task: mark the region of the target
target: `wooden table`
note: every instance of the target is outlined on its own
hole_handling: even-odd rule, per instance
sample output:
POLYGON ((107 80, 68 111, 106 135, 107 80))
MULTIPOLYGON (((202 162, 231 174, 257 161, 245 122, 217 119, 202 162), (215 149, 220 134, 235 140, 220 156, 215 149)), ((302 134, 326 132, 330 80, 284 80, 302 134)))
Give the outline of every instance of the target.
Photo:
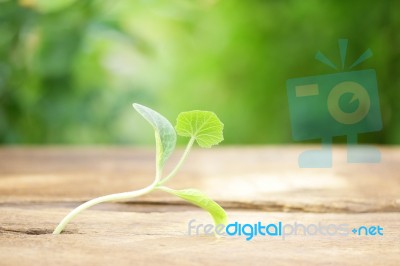
MULTIPOLYGON (((226 209, 230 222, 253 223, 260 221, 268 223, 339 224, 347 224, 351 227, 380 225, 383 229, 383 236, 360 236, 352 233, 347 236, 305 236, 301 234, 286 237, 256 236, 249 242, 243 237, 188 236, 188 222, 194 218, 197 223, 213 223, 207 213, 165 193, 157 192, 123 203, 105 203, 85 211, 69 224, 65 233, 57 236, 50 234, 61 219, 76 206, 91 198, 112 193, 139 189, 152 183, 154 171, 154 150, 108 147, 84 148, 52 147, 4 147, 0 149, 0 265, 230 265, 400 265, 400 148, 382 147, 382 162, 378 164, 347 164, 345 160, 345 147, 334 147, 334 168, 326 169, 299 169, 297 165, 298 154, 310 147, 300 146, 268 146, 264 147, 223 147, 204 150, 194 150, 178 175, 169 181, 168 186, 178 189, 191 187, 201 189, 226 209)), ((167 172, 177 160, 181 151, 177 151, 166 166, 167 172)))

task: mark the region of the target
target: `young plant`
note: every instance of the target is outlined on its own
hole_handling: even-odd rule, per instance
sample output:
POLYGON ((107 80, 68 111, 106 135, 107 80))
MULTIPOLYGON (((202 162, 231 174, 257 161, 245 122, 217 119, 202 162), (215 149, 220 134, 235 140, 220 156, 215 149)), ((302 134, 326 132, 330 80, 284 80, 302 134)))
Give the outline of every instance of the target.
POLYGON ((147 120, 154 129, 155 133, 156 151, 156 171, 154 181, 148 186, 139 190, 102 196, 88 201, 79 206, 69 213, 59 224, 55 229, 53 234, 60 234, 71 220, 82 211, 97 204, 110 201, 114 201, 125 200, 144 195, 157 189, 169 193, 187 201, 203 209, 209 213, 214 221, 215 225, 227 223, 227 216, 223 208, 199 190, 193 189, 174 190, 163 185, 176 174, 188 155, 195 141, 197 142, 200 147, 209 148, 220 143, 223 139, 223 124, 213 112, 194 110, 196 111, 183 112, 178 115, 177 122, 175 129, 167 119, 155 111, 142 105, 134 103, 133 106, 139 114, 147 120), (176 134, 191 138, 181 158, 175 167, 169 174, 164 177, 162 173, 165 164, 175 148, 177 138, 176 134))

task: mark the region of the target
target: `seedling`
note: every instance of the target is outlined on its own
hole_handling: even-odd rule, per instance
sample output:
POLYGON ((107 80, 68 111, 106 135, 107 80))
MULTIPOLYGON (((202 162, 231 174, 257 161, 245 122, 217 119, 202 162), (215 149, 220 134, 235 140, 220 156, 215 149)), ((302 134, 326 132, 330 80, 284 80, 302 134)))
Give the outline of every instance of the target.
POLYGON ((97 204, 110 201, 114 201, 125 200, 144 195, 157 189, 172 194, 197 206, 208 212, 214 220, 215 225, 227 223, 227 216, 223 208, 199 190, 195 189, 191 189, 175 190, 163 185, 176 174, 188 155, 195 141, 197 142, 200 147, 209 148, 220 143, 223 139, 223 124, 214 112, 194 110, 196 111, 183 112, 178 115, 177 122, 175 129, 167 119, 155 111, 140 104, 134 103, 133 106, 139 114, 149 122, 155 131, 156 153, 156 171, 154 181, 148 186, 139 190, 102 196, 88 201, 79 206, 69 213, 59 224, 55 229, 53 234, 60 234, 69 222, 82 211, 97 204), (186 148, 181 158, 175 167, 169 174, 164 177, 162 173, 165 164, 175 148, 177 138, 176 133, 181 136, 190 138, 186 148))

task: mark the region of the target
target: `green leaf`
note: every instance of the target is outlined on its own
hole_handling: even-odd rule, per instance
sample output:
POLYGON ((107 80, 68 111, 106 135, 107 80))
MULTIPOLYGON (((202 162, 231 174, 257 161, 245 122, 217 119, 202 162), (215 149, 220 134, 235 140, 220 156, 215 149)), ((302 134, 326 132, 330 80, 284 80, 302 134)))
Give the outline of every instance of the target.
POLYGON ((173 127, 169 121, 164 117, 155 111, 149 108, 134 102, 133 106, 138 113, 140 114, 151 124, 155 131, 156 144, 157 156, 156 154, 157 168, 160 172, 161 171, 166 161, 174 150, 176 143, 176 133, 173 127))
POLYGON ((208 148, 219 143, 223 140, 223 128, 224 126, 215 113, 208 111, 204 111, 194 110, 196 111, 183 112, 178 115, 177 122, 175 128, 178 135, 190 137, 194 137, 199 145, 199 146, 203 147, 208 148))
POLYGON ((226 213, 223 208, 210 198, 199 190, 193 189, 174 190, 167 187, 157 187, 161 190, 169 193, 179 197, 203 209, 209 213, 212 217, 215 225, 223 224, 226 225, 228 220, 226 213))

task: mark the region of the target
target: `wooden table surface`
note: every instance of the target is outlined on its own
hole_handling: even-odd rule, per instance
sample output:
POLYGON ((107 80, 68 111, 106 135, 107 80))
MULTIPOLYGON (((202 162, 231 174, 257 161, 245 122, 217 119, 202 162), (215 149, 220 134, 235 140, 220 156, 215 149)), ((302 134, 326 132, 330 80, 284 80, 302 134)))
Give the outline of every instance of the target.
MULTIPOLYGON (((249 242, 243 237, 188 236, 188 222, 193 219, 198 223, 213 223, 207 213, 172 196, 158 191, 126 202, 101 204, 85 211, 69 224, 65 233, 60 235, 51 235, 52 230, 68 212, 81 203, 94 197, 113 193, 139 189, 152 183, 154 172, 154 150, 110 147, 82 148, 56 147, 0 147, 0 265, 223 265, 400 265, 400 147, 380 147, 382 154, 382 162, 378 164, 346 164, 345 147, 334 147, 334 167, 327 169, 300 169, 297 165, 297 156, 310 146, 267 146, 263 147, 224 147, 193 151, 177 176, 166 184, 174 189, 195 188, 202 190, 226 209, 230 222, 253 223, 260 221, 269 223, 338 224, 347 224, 351 227, 380 225, 383 229, 383 236, 360 236, 351 233, 347 236, 313 236, 295 235, 286 237, 256 236, 249 242)), ((164 171, 170 170, 178 159, 181 151, 177 151, 170 160, 164 171)))

